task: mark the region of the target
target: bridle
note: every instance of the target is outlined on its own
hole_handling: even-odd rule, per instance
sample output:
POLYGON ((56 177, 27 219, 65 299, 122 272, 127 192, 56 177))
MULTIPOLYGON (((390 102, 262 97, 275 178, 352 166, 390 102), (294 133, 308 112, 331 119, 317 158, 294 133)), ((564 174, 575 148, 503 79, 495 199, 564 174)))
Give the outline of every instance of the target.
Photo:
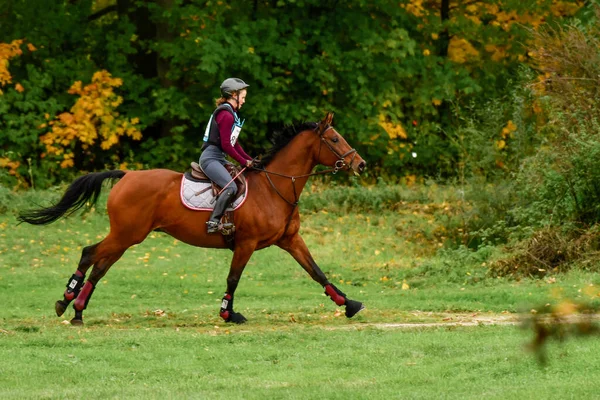
MULTIPOLYGON (((317 158, 319 159, 323 142, 334 155, 338 157, 338 160, 334 164, 334 168, 329 170, 323 171, 321 173, 326 172, 324 173, 332 172, 332 174, 336 174, 339 170, 344 169, 344 167, 350 168, 358 152, 353 148, 349 150, 345 153, 341 155, 337 152, 335 148, 328 142, 324 135, 329 129, 333 129, 331 125, 327 125, 319 135, 321 140, 319 148, 319 153, 317 158), (352 154, 352 158, 349 164, 346 165, 345 158, 351 154, 352 154)), ((314 173, 307 176, 315 175, 317 173, 314 173)))
MULTIPOLYGON (((328 141, 324 135, 329 130, 334 128, 330 125, 327 125, 319 134, 320 139, 318 158, 319 160, 323 142, 328 148, 338 159, 334 164, 333 168, 301 175, 293 176, 274 172, 261 168, 253 168, 253 169, 264 173, 272 188, 287 204, 293 207, 287 222, 285 230, 286 232, 291 220, 294 212, 299 202, 299 197, 296 188, 295 183, 297 179, 302 178, 330 173, 335 174, 340 170, 345 169, 349 169, 354 160, 357 155, 357 151, 353 148, 341 155, 328 141), (270 175, 274 175, 291 179, 294 196, 294 201, 292 202, 285 198, 282 194, 276 187, 271 179, 270 175), (345 158, 352 155, 350 163, 345 163, 345 158)), ((313 130, 317 132, 319 125, 313 130)))

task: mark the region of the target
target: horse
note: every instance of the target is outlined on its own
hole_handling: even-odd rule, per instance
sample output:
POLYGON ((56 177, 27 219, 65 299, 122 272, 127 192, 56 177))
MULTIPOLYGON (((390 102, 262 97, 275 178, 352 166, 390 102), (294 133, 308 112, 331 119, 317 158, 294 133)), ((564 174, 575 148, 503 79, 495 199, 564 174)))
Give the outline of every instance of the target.
POLYGON ((333 116, 329 112, 322 121, 287 127, 274 141, 273 146, 262 159, 261 167, 246 170, 247 199, 233 214, 235 228, 232 244, 220 233, 206 233, 206 225, 210 212, 191 210, 183 205, 180 198, 181 173, 166 169, 153 169, 137 171, 113 170, 89 173, 74 180, 57 203, 49 207, 26 211, 19 214, 18 221, 36 225, 49 224, 84 207, 96 204, 104 181, 119 181, 111 188, 107 201, 107 211, 110 223, 110 233, 100 242, 83 248, 80 260, 75 272, 69 279, 62 299, 55 303, 56 314, 61 317, 72 300, 75 315, 70 324, 83 325, 83 314, 98 283, 129 247, 140 243, 153 231, 162 231, 189 245, 207 248, 231 249, 233 254, 219 313, 223 321, 240 324, 248 321, 242 314, 234 311, 234 296, 246 264, 255 251, 274 245, 288 252, 338 306, 345 306, 345 314, 349 319, 364 308, 361 302, 350 299, 328 280, 315 261, 300 234, 299 197, 310 176, 325 172, 352 171, 358 175, 366 168, 366 162, 331 125, 333 116), (331 167, 326 171, 312 172, 317 165, 331 167), (89 278, 84 282, 88 269, 93 266, 89 278))

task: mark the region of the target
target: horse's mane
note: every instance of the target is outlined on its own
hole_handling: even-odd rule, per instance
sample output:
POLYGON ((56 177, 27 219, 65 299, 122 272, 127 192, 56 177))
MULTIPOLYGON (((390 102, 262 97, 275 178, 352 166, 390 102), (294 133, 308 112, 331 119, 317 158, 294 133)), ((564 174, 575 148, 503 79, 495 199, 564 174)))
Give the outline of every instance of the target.
POLYGON ((314 130, 317 128, 318 124, 314 122, 304 122, 287 126, 286 126, 279 130, 274 131, 269 140, 272 144, 271 148, 268 149, 266 153, 261 159, 261 163, 265 166, 269 164, 277 153, 282 149, 296 136, 301 132, 307 130, 314 130))

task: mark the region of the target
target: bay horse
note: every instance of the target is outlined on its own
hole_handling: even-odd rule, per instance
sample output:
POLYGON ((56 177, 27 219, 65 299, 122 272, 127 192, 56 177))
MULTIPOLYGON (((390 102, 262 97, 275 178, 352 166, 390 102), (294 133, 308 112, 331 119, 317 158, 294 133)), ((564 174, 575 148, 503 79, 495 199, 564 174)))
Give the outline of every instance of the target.
POLYGON ((56 301, 55 308, 58 317, 63 314, 72 300, 76 316, 70 321, 74 325, 83 325, 83 314, 99 281, 128 248, 143 241, 151 231, 162 231, 181 241, 194 246, 221 249, 232 248, 233 255, 227 279, 226 291, 221 304, 220 315, 226 322, 241 323, 247 321, 243 315, 234 311, 233 305, 235 292, 244 269, 254 251, 275 245, 287 251, 304 268, 311 278, 323 286, 327 295, 339 306, 345 305, 345 314, 349 319, 365 307, 360 302, 348 299, 335 285, 331 283, 315 262, 299 232, 300 224, 298 205, 299 197, 314 169, 318 164, 331 167, 329 171, 350 170, 359 175, 367 164, 338 132, 331 126, 333 115, 329 113, 322 121, 303 125, 294 130, 287 128, 262 160, 263 167, 245 171, 247 183, 247 199, 234 213, 234 241, 232 245, 219 233, 207 234, 206 225, 210 212, 189 210, 180 200, 181 173, 165 169, 134 171, 115 170, 91 173, 82 176, 73 181, 59 201, 51 207, 23 212, 18 217, 19 221, 37 225, 48 224, 87 205, 95 204, 101 191, 103 181, 120 179, 111 189, 107 202, 110 230, 109 234, 100 242, 84 248, 76 271, 69 279, 62 300, 56 301), (93 266, 89 278, 84 282, 87 271, 93 266))

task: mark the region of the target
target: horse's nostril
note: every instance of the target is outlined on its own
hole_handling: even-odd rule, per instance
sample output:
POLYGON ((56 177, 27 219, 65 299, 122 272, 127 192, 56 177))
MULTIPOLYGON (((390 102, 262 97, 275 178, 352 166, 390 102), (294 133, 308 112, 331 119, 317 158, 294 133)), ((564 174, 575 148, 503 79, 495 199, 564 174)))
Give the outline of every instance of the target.
POLYGON ((366 163, 367 162, 363 161, 359 163, 358 168, 360 172, 364 172, 363 171, 366 167, 366 163))

